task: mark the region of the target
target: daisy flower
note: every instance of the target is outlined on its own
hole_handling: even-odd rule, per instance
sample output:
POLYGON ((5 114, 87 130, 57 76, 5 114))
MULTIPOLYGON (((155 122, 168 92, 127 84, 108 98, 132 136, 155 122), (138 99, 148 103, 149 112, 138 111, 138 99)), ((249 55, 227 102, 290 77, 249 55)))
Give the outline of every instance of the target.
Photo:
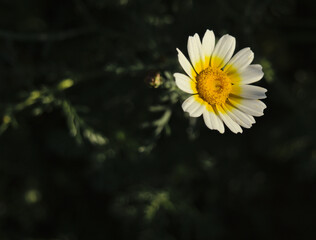
POLYGON ((261 65, 257 64, 251 64, 254 58, 254 53, 248 48, 242 49, 233 56, 235 48, 236 42, 234 37, 227 34, 221 37, 215 45, 215 37, 213 31, 207 30, 201 42, 200 38, 198 34, 188 38, 188 43, 187 47, 191 63, 178 48, 178 61, 187 75, 178 72, 174 74, 176 85, 183 91, 192 95, 183 102, 182 107, 185 112, 188 112, 191 117, 200 117, 202 114, 205 123, 208 128, 224 133, 224 124, 234 133, 243 132, 241 126, 245 128, 250 128, 255 121, 254 117, 262 116, 266 105, 258 99, 265 99, 267 89, 249 84, 259 81, 264 75, 261 65))

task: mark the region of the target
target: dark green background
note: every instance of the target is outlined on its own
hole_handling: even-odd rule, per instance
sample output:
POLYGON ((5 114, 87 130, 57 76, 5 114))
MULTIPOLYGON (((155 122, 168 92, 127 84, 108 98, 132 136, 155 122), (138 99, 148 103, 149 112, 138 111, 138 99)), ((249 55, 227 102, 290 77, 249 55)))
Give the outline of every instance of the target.
POLYGON ((315 7, 312 0, 263 1, 245 0, 236 1, 150 0, 1 0, 0 9, 0 233, 0 239, 56 240, 99 239, 181 240, 240 239, 296 239, 316 239, 316 124, 316 79, 315 71, 316 41, 316 26, 315 7), (206 29, 213 29, 218 38, 227 32, 237 38, 237 50, 250 46, 255 53, 255 62, 263 65, 265 76, 258 84, 268 89, 265 114, 253 127, 237 135, 228 131, 223 135, 206 128, 202 118, 191 119, 180 109, 184 96, 174 86, 172 74, 181 70, 177 60, 176 46, 186 54, 187 37, 196 33, 203 35, 206 29), (165 84, 157 88, 151 88, 145 83, 159 71, 165 84))

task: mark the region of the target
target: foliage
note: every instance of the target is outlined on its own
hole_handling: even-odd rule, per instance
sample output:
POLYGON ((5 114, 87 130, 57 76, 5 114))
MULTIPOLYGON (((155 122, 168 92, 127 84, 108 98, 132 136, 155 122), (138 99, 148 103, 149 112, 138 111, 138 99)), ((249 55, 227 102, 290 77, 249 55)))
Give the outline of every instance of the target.
POLYGON ((268 0, 215 1, 199 0, 102 0, 42 1, 38 0, 18 1, 1 0, 0 19, 0 231, 0 239, 58 239, 62 240, 91 239, 144 239, 148 240, 199 239, 315 239, 316 130, 315 123, 316 104, 315 93, 316 86, 314 60, 316 53, 315 34, 316 22, 313 1, 303 0, 272 1, 268 0), (267 110, 252 128, 239 135, 227 132, 223 135, 207 129, 202 119, 189 118, 181 109, 181 102, 187 96, 176 88, 172 74, 181 70, 177 60, 177 46, 185 52, 187 37, 195 33, 204 34, 206 29, 213 29, 217 37, 228 32, 237 38, 237 50, 249 46, 255 51, 255 62, 263 65, 265 76, 258 84, 268 89, 267 110))

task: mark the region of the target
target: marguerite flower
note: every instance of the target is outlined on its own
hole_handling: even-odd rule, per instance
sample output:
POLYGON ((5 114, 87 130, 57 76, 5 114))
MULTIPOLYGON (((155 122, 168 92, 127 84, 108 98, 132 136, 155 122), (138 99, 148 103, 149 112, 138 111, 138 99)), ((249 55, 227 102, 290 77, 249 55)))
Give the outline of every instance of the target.
POLYGON ((259 81, 263 76, 262 67, 258 64, 251 64, 254 58, 254 53, 248 48, 244 48, 238 52, 232 57, 234 52, 236 43, 235 38, 227 34, 221 37, 215 46, 215 37, 213 31, 207 30, 201 42, 198 34, 189 37, 187 46, 191 64, 179 49, 177 49, 180 64, 187 75, 179 73, 174 74, 176 84, 182 91, 193 94, 183 102, 182 107, 185 112, 188 112, 191 117, 198 117, 203 115, 204 121, 207 127, 218 131, 224 134, 224 124, 234 133, 243 132, 241 127, 250 128, 255 121, 254 117, 262 116, 266 105, 258 99, 265 99, 267 89, 249 84, 259 81))

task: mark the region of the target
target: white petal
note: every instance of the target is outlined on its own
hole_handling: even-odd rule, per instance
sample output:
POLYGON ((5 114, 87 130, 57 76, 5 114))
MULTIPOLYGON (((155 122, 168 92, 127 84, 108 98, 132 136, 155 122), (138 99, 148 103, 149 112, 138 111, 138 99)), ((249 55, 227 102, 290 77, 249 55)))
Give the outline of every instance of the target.
POLYGON ((211 66, 221 68, 225 66, 225 65, 231 58, 235 49, 236 42, 235 38, 227 34, 222 37, 219 40, 216 45, 212 55, 211 62, 211 66))
POLYGON ((176 84, 182 91, 193 94, 196 93, 197 93, 195 85, 196 85, 196 83, 186 75, 179 73, 175 73, 174 75, 176 84))
POLYGON ((266 94, 267 90, 267 89, 258 86, 248 85, 234 85, 233 84, 231 93, 237 96, 238 96, 249 99, 262 99, 266 98, 265 92, 266 94))
POLYGON ((200 39, 197 33, 192 37, 190 36, 188 40, 187 49, 188 47, 188 52, 192 65, 198 74, 199 73, 204 69, 204 57, 202 51, 202 47, 200 39))
POLYGON ((240 126, 239 124, 238 124, 233 120, 231 118, 224 110, 221 106, 217 105, 216 106, 216 107, 221 118, 229 129, 234 133, 238 133, 238 132, 242 133, 243 131, 240 126))
POLYGON ((215 42, 215 36, 213 32, 214 31, 207 30, 202 40, 202 48, 205 58, 205 67, 209 66, 210 59, 213 51, 214 50, 215 42))
POLYGON ((253 116, 246 114, 246 115, 252 123, 252 124, 256 123, 256 122, 253 116))
POLYGON ((226 65, 224 70, 228 75, 233 73, 240 72, 245 68, 252 62, 254 58, 254 53, 249 49, 251 48, 244 48, 235 54, 230 61, 226 65))
POLYGON ((248 84, 256 82, 260 80, 264 75, 263 71, 262 70, 262 66, 258 64, 254 64, 256 65, 251 65, 246 68, 242 73, 241 71, 241 83, 244 84, 248 84))
MULTIPOLYGON (((205 111, 203 113, 203 118, 205 123, 207 127, 213 130, 217 130, 221 133, 225 133, 223 132, 225 131, 223 123, 219 116, 218 116, 214 110, 208 111, 210 110, 205 109, 205 111)), ((210 106, 208 106, 208 108, 213 108, 210 106)))
POLYGON ((185 110, 185 113, 192 104, 193 103, 195 102, 194 96, 191 96, 185 100, 182 104, 182 108, 184 112, 185 110))
POLYGON ((188 75, 189 76, 193 79, 195 78, 196 74, 190 63, 186 57, 184 55, 179 49, 177 49, 178 53, 178 58, 179 62, 183 69, 188 75))
POLYGON ((246 128, 250 128, 252 124, 252 121, 248 118, 246 114, 240 111, 236 108, 231 106, 232 105, 227 105, 227 107, 224 103, 222 106, 223 108, 230 117, 241 126, 246 128))
POLYGON ((193 111, 189 113, 191 117, 200 117, 204 111, 205 109, 205 105, 203 105, 199 103, 198 104, 199 106, 193 111))
MULTIPOLYGON (((235 98, 233 97, 229 97, 229 102, 237 108, 249 115, 256 116, 261 116, 263 115, 263 111, 266 107, 266 105, 262 102, 259 100, 240 99, 235 98)), ((254 119, 253 120, 254 122, 254 119)))
POLYGON ((244 69, 239 73, 234 74, 231 76, 229 76, 233 83, 236 84, 242 85, 245 84, 250 84, 259 81, 264 75, 263 71, 262 70, 262 66, 258 64, 252 64, 254 65, 250 65, 244 69))
POLYGON ((195 100, 196 96, 191 96, 184 101, 182 105, 183 111, 188 112, 191 117, 199 117, 203 113, 205 106, 195 100))

